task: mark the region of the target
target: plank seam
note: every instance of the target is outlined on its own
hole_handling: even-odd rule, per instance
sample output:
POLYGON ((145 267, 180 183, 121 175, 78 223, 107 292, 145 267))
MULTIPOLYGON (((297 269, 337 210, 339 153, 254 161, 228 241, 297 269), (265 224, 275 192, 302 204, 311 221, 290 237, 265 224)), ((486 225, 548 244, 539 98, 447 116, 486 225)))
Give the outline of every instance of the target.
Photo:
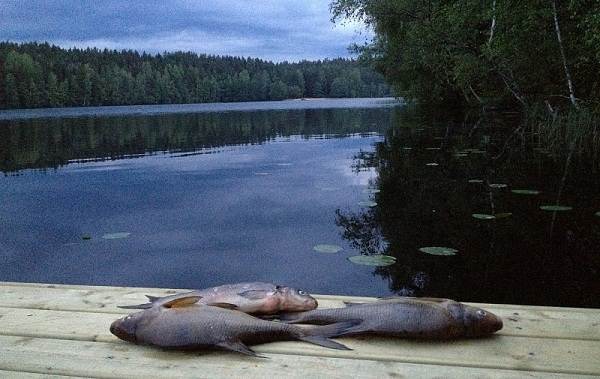
MULTIPOLYGON (((450 361, 435 361, 425 358, 403 358, 400 356, 396 359, 378 357, 371 355, 365 355, 348 357, 340 356, 326 350, 320 353, 314 353, 299 351, 291 351, 283 349, 280 351, 268 351, 258 348, 256 352, 277 355, 282 355, 329 358, 334 359, 347 359, 365 361, 394 362, 401 363, 424 364, 428 365, 443 366, 492 369, 506 370, 524 372, 535 372, 565 374, 590 375, 599 375, 600 371, 595 372, 582 370, 581 371, 573 370, 557 370, 540 368, 532 369, 509 367, 491 364, 478 364, 465 363, 457 364, 450 361)), ((39 339, 46 339, 82 341, 94 343, 120 344, 124 342, 118 340, 108 341, 87 340, 75 338, 57 338, 23 334, 13 337, 25 337, 39 339)), ((156 349, 149 346, 139 346, 145 349, 156 349)))

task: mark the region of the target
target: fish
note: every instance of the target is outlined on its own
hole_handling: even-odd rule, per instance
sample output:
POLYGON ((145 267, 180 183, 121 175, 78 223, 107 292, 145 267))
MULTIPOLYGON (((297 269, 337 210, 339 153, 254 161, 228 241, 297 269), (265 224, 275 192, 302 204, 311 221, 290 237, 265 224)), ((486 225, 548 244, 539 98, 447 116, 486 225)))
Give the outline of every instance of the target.
POLYGON ((267 315, 283 312, 295 312, 311 310, 317 308, 318 301, 305 291, 290 287, 261 282, 248 282, 246 283, 229 284, 162 297, 158 297, 146 295, 149 299, 148 303, 133 305, 117 306, 124 309, 148 309, 154 306, 160 306, 175 299, 192 296, 200 297, 199 303, 227 303, 236 305, 238 310, 246 313, 267 315))
POLYGON ((346 303, 346 308, 319 309, 297 313, 287 313, 279 315, 279 319, 284 322, 293 323, 327 324, 359 319, 363 322, 343 331, 340 335, 374 334, 406 338, 423 339, 449 339, 479 337, 490 335, 503 328, 502 319, 492 313, 485 310, 448 299, 401 297, 388 297, 372 303, 346 303))
POLYGON ((259 356, 248 345, 287 340, 299 340, 334 349, 351 350, 347 346, 327 338, 336 336, 357 324, 361 320, 350 320, 323 326, 314 326, 310 328, 304 328, 294 325, 279 322, 267 321, 239 311, 235 304, 221 303, 200 304, 200 296, 188 296, 171 300, 162 304, 123 317, 114 321, 110 327, 110 332, 122 340, 143 345, 152 345, 167 349, 196 350, 217 348, 233 351, 252 356, 259 356))

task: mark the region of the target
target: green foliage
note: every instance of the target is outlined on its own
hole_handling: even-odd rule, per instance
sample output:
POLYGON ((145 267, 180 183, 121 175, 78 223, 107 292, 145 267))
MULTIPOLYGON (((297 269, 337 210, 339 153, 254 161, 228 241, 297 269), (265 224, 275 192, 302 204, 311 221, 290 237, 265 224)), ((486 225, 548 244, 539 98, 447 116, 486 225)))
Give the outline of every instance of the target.
POLYGON ((594 1, 557 2, 542 0, 520 2, 487 0, 483 1, 466 0, 456 1, 360 0, 334 0, 331 5, 334 21, 342 19, 357 19, 365 21, 376 32, 373 41, 368 45, 355 47, 364 60, 371 61, 393 86, 398 94, 425 104, 466 106, 471 105, 531 106, 537 104, 548 104, 554 109, 571 107, 565 64, 570 72, 577 102, 593 109, 600 110, 600 96, 600 2, 594 1), (556 4, 556 17, 559 23, 565 57, 563 62, 555 26, 553 4, 556 4))
POLYGON ((133 51, 115 51, 92 49, 74 49, 66 50, 48 44, 28 43, 21 44, 2 42, 0 46, 0 108, 118 105, 280 100, 291 98, 314 97, 378 97, 391 95, 382 77, 367 66, 353 60, 340 59, 293 63, 275 63, 249 58, 211 56, 179 52, 160 55, 150 55, 133 51), (342 89, 332 83, 343 82, 342 89))

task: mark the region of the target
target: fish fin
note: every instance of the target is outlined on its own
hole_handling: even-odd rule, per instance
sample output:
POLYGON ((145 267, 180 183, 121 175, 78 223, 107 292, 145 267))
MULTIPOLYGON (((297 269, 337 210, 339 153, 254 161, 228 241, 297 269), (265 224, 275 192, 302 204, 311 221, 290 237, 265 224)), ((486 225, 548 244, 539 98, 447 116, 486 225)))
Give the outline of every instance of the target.
POLYGON ((386 297, 377 297, 378 301, 384 301, 403 302, 407 302, 418 301, 432 303, 442 303, 450 300, 448 299, 443 298, 421 297, 409 297, 393 296, 390 296, 386 297))
POLYGON ((247 346, 241 341, 224 341, 216 345, 226 350, 232 351, 251 356, 255 357, 266 358, 266 357, 259 355, 254 351, 247 346))
POLYGON ((213 303, 209 303, 205 305, 210 306, 211 306, 223 308, 225 309, 236 310, 239 308, 237 305, 229 303, 221 302, 217 302, 213 303))
POLYGON ((248 299, 251 300, 257 300, 262 299, 266 297, 268 293, 268 291, 260 290, 249 290, 239 293, 238 294, 238 295, 248 299))
POLYGON ((449 301, 451 301, 450 299, 442 298, 423 297, 416 297, 415 299, 417 300, 429 302, 441 303, 449 301))
POLYGON ((118 308, 127 309, 147 309, 151 308, 153 304, 151 303, 143 303, 145 304, 131 305, 123 306, 119 305, 117 306, 118 308))
POLYGON ((348 301, 344 301, 343 303, 348 307, 349 306, 364 305, 365 303, 352 302, 348 301))
POLYGON ((355 330, 356 327, 360 327, 364 320, 358 319, 353 319, 355 320, 350 320, 327 325, 320 326, 316 326, 309 329, 305 329, 305 334, 310 336, 331 337, 337 337, 346 334, 351 330, 355 330))
POLYGON ((178 298, 170 301, 163 304, 163 307, 170 308, 179 308, 183 307, 190 306, 198 302, 202 297, 200 296, 185 296, 187 297, 178 298))
POLYGON ((347 321, 321 326, 311 328, 304 331, 305 335, 299 337, 300 340, 326 347, 341 350, 353 350, 342 344, 331 340, 326 337, 334 337, 346 334, 351 330, 360 325, 364 320, 355 319, 347 321))
POLYGON ((343 344, 337 342, 329 339, 325 337, 321 336, 313 335, 315 336, 307 336, 299 337, 300 340, 321 346, 334 349, 341 350, 352 350, 352 349, 343 344))
POLYGON ((160 300, 160 297, 148 295, 145 295, 151 303, 156 302, 159 298, 160 300))

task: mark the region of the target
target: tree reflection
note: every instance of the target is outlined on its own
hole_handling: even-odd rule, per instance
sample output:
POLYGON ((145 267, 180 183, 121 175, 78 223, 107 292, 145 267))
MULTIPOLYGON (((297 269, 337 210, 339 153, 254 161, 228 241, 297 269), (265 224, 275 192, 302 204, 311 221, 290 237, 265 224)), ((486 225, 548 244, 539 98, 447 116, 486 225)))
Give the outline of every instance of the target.
POLYGON ((391 109, 327 109, 280 111, 236 112, 204 113, 177 115, 112 117, 63 118, 10 121, 0 121, 0 170, 5 173, 34 168, 38 169, 55 168, 74 162, 127 158, 163 152, 176 153, 188 153, 225 146, 245 144, 261 144, 278 137, 297 135, 307 138, 314 136, 329 138, 357 133, 372 132, 382 133, 390 121, 391 109))
POLYGON ((384 141, 376 145, 374 156, 356 155, 354 167, 373 167, 379 176, 373 184, 380 192, 372 194, 377 207, 357 212, 336 210, 336 222, 344 239, 362 255, 385 254, 394 256, 397 260, 394 265, 376 268, 373 273, 387 279, 391 290, 399 294, 457 298, 464 301, 585 306, 600 306, 600 283, 595 279, 600 270, 597 248, 600 244, 600 229, 592 216, 600 199, 593 188, 600 188, 600 182, 583 173, 590 169, 582 160, 572 167, 571 181, 564 192, 562 201, 575 206, 575 212, 558 215, 554 234, 548 233, 552 215, 539 210, 540 202, 553 200, 562 174, 561 162, 534 152, 530 148, 512 147, 498 158, 510 133, 497 122, 487 119, 479 122, 475 130, 468 124, 438 125, 417 119, 401 119, 385 135, 384 141), (516 188, 535 188, 544 192, 540 197, 529 198, 513 194, 507 189, 489 189, 485 183, 507 183, 516 188), (419 251, 423 246, 446 246, 460 250, 456 256, 432 256, 419 251), (513 217, 487 221, 475 220, 471 214, 511 212, 513 217), (487 152, 461 155, 466 147, 487 152), (480 178, 484 183, 468 183, 471 178, 480 178), (426 162, 439 162, 440 166, 427 166, 426 162))

